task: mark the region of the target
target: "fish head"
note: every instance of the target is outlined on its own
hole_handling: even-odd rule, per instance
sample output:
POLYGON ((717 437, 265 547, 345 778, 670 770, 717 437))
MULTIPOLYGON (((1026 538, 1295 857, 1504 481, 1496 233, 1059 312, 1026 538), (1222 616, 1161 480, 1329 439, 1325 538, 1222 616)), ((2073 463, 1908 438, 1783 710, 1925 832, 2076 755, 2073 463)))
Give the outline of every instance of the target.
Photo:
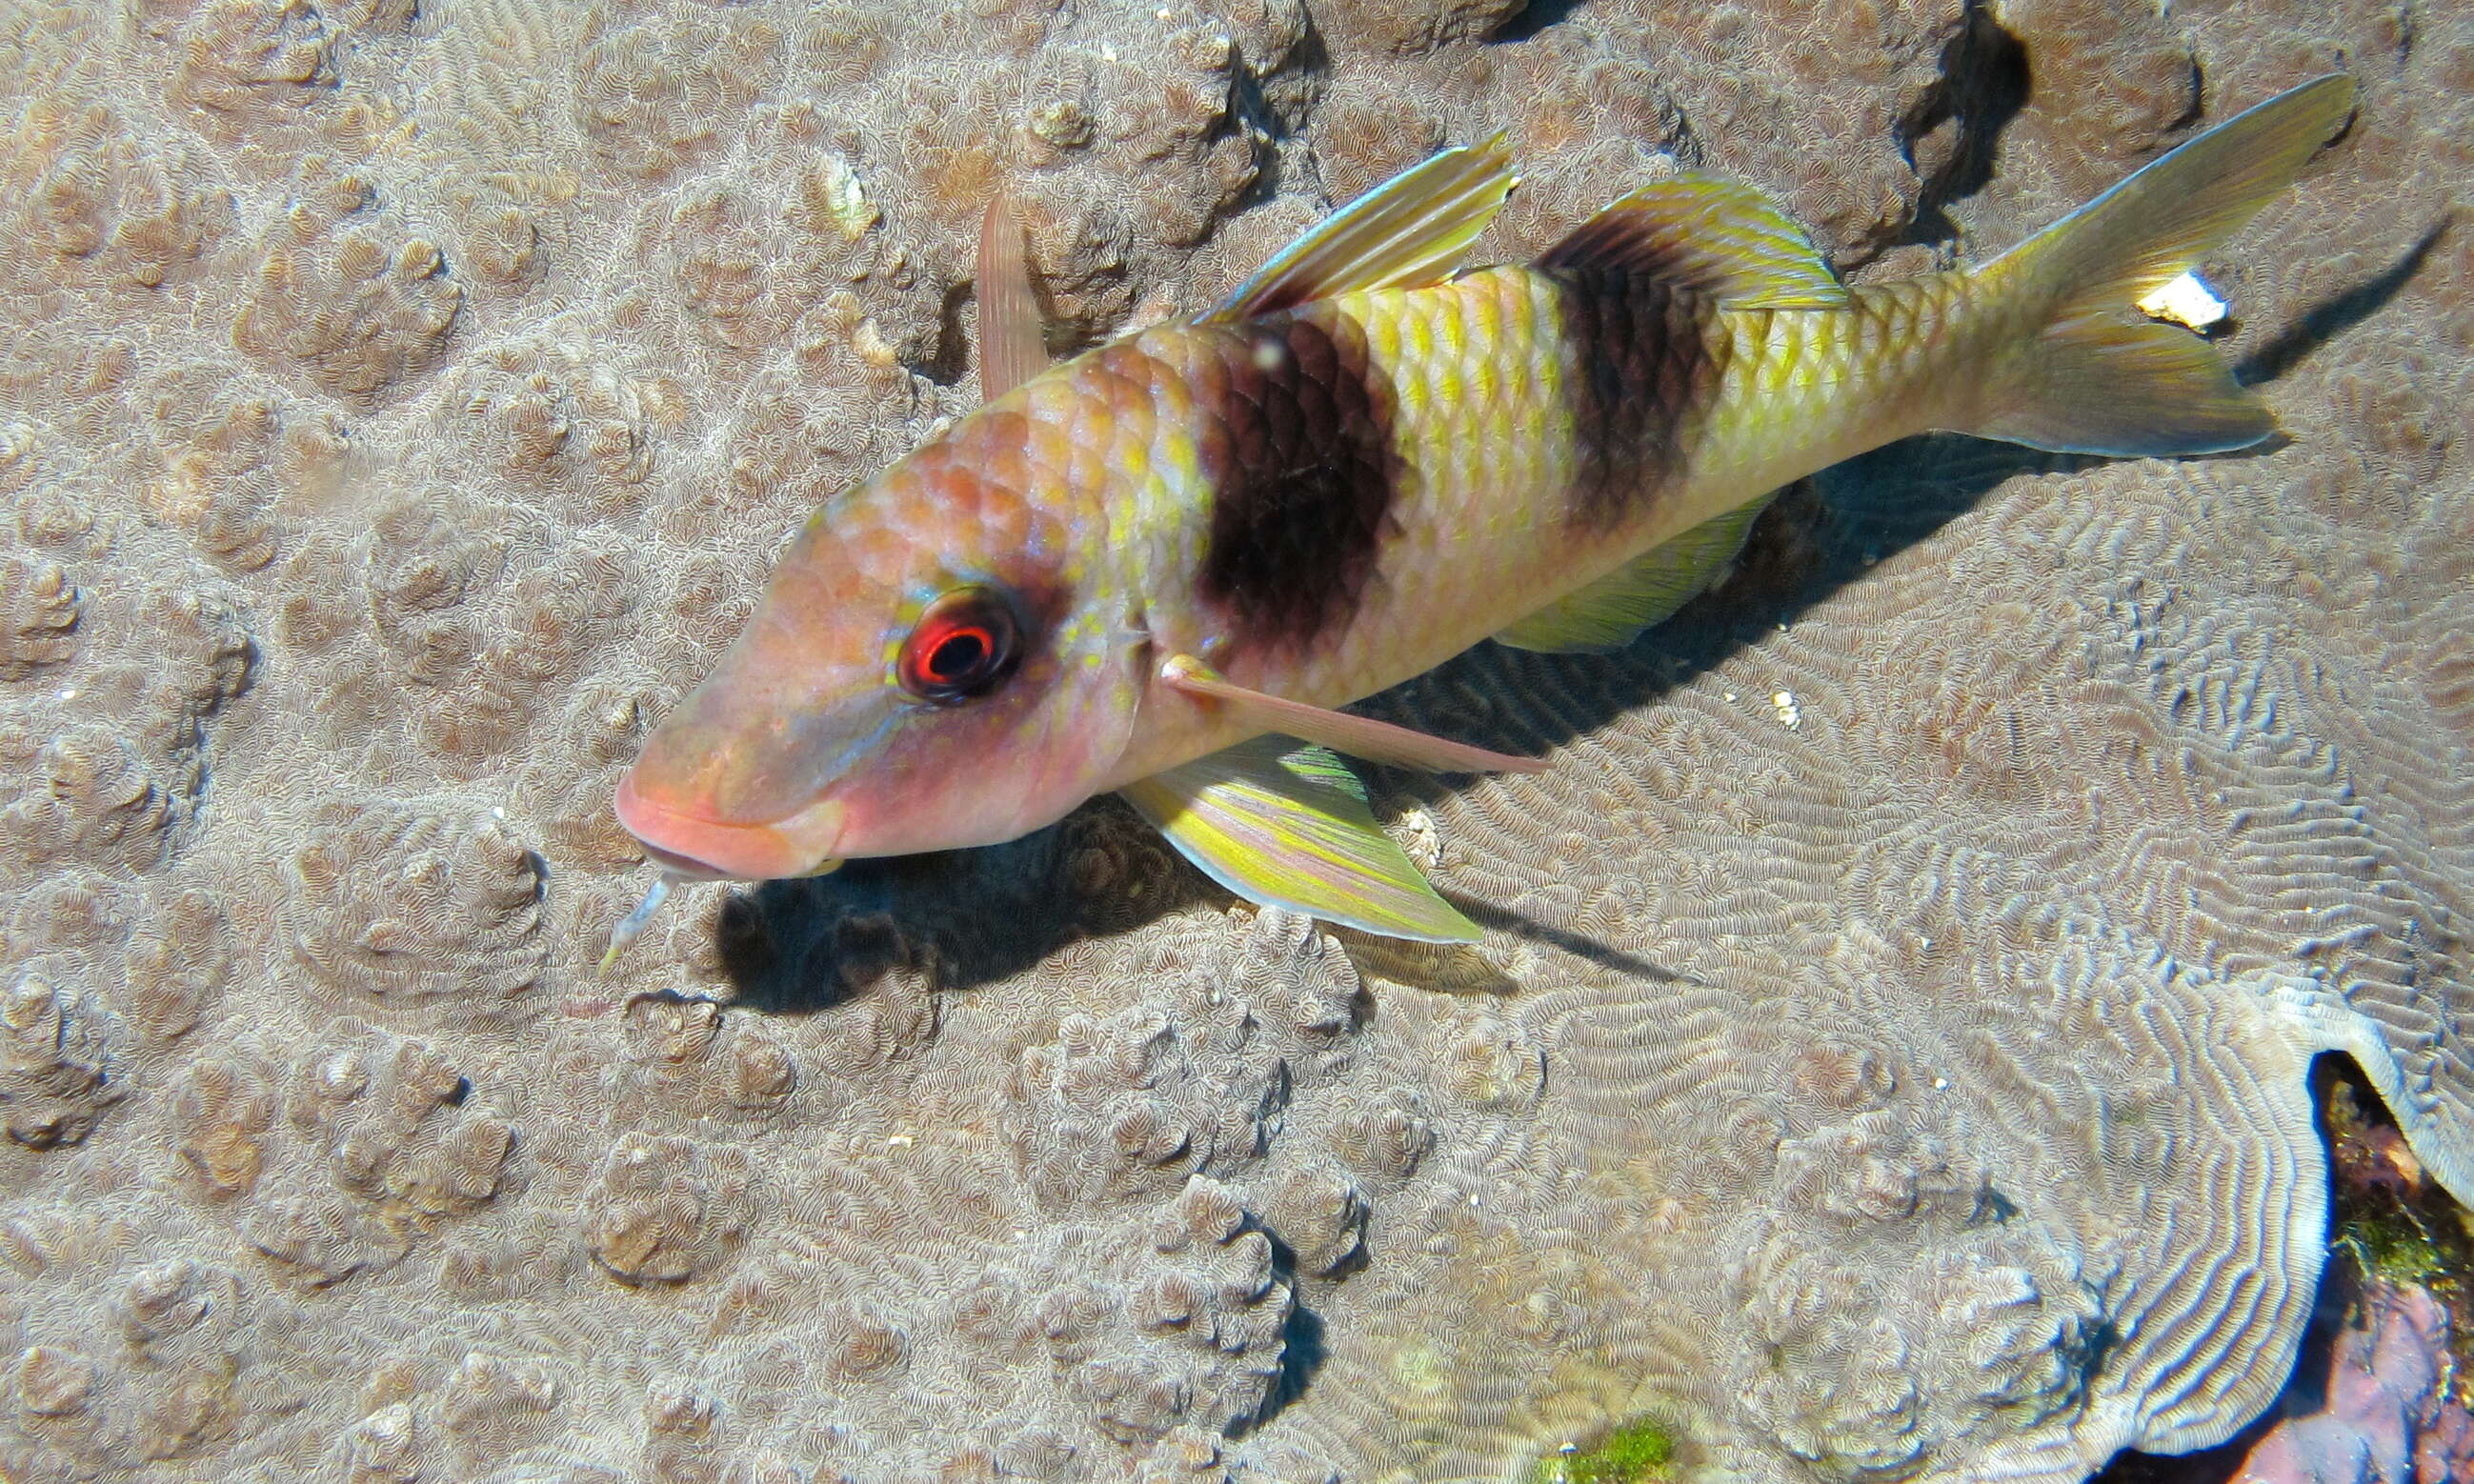
POLYGON ((1000 843, 1054 821, 1097 791, 1134 734, 1141 652, 1099 521, 1026 494, 1022 419, 982 413, 819 512, 787 548, 744 630, 708 676, 654 731, 617 791, 617 815, 660 864, 682 874, 758 880, 813 874, 842 860, 1000 843))

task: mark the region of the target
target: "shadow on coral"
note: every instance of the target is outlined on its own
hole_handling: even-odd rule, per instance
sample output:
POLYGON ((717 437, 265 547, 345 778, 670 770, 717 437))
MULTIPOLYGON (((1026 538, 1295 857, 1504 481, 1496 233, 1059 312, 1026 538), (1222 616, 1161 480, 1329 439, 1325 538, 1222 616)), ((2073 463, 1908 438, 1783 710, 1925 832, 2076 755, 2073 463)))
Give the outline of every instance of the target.
POLYGON ((1935 435, 1895 443, 1789 487, 1757 523, 1733 577, 1617 655, 1534 656, 1485 645, 1366 704, 1370 713, 1412 725, 1435 726, 1476 745, 1530 753, 1564 744, 1689 682, 1862 577, 1874 562, 1927 538, 2014 475, 2076 468, 2089 461, 1953 435, 1935 435), (1511 732, 1475 714, 1459 696, 1494 690, 1505 676, 1546 667, 1564 671, 1553 726, 1538 734, 1511 732))
MULTIPOLYGON (((1305 1393, 1314 1376, 1325 1362, 1324 1321, 1300 1300, 1290 1310, 1283 1328, 1280 1368, 1258 1414, 1236 1431, 1249 1431, 1264 1425, 1305 1393)), ((1295 1251, 1275 1232, 1259 1227, 1272 1246, 1273 1272, 1295 1291, 1298 1284, 1295 1251)), ((1346 1272, 1364 1264, 1362 1255, 1346 1272)))
POLYGON ((1489 42, 1508 43, 1530 39, 1548 28, 1561 22, 1583 4, 1583 0, 1530 0, 1529 4, 1506 18, 1486 38, 1489 42))
POLYGON ((2247 386, 2274 380, 2341 333, 2382 308, 2410 282, 2428 255, 2456 223, 2453 214, 2437 222, 2389 268, 2316 304, 2235 366, 2237 379, 2247 386))
MULTIPOLYGON (((1632 978, 1659 983, 1698 983, 1687 976, 1588 936, 1562 929, 1518 912, 1458 893, 1443 892, 1452 904, 1478 924, 1561 951, 1604 968, 1632 978)), ((1517 992, 1516 985, 1505 978, 1503 993, 1517 992)))
POLYGON ((1224 900, 1217 887, 1175 859, 1129 808, 1111 797, 1090 801, 1058 824, 1005 844, 959 851, 853 861, 828 877, 764 883, 729 899, 716 932, 716 945, 735 1000, 750 1008, 794 1014, 825 1010, 864 991, 888 968, 903 962, 932 967, 938 989, 969 988, 1017 974, 1079 939, 1112 936, 1198 904, 1224 900))
POLYGON ((1923 185, 1906 240, 1921 243, 1950 241, 1959 234, 1958 225, 1947 213, 1948 205, 1979 192, 1993 178, 2000 134, 2025 106, 2032 92, 2032 77, 2025 47, 1982 7, 1969 7, 1966 24, 1945 48, 1939 84, 1927 91, 1899 128, 1900 144, 1909 165, 1919 171, 1923 185), (1918 142, 1947 127, 1954 131, 1952 143, 1938 167, 1919 158, 1918 142))

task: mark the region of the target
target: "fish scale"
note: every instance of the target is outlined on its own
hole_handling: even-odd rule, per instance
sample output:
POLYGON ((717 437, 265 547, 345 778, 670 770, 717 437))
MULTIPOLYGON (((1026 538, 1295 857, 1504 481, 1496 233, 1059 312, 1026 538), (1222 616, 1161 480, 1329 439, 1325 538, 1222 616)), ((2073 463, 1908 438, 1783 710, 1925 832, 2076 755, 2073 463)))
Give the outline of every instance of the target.
MULTIPOLYGON (((994 323, 982 376, 1029 377, 822 511, 790 546, 740 642, 650 740, 618 792, 618 815, 667 872, 761 878, 812 873, 840 859, 999 842, 1051 822, 1097 792, 1119 791, 1201 870, 1241 895, 1374 932, 1446 941, 1478 936, 1379 830, 1339 753, 1446 770, 1545 766, 1338 711, 1486 640, 1553 652, 1618 649, 1721 575, 1778 487, 1889 439, 1935 427, 2062 451, 2149 457, 2246 448, 2275 426, 2205 340, 2135 308, 2216 250, 2336 133, 2352 107, 2347 79, 2315 80, 2199 135, 1985 266, 1848 289, 1779 207, 1740 183, 1686 174, 1622 196, 1534 263, 1463 271, 1468 248, 1513 186, 1503 139, 1442 154, 1359 199, 1288 247, 1208 315, 1150 327, 1043 372, 1027 364, 1036 326, 994 323)), ((999 209, 981 251, 982 316, 1035 303, 999 209)))

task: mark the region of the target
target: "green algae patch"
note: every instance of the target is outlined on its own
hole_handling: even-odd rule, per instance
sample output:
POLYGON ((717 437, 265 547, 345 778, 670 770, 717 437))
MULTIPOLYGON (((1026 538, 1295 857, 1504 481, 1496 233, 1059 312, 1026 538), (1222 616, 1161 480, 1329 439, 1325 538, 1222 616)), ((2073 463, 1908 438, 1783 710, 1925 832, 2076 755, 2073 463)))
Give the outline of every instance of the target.
POLYGON ((1651 1418, 1637 1418, 1613 1429, 1592 1447, 1541 1459, 1532 1473, 1531 1484, 1659 1484, 1670 1478, 1668 1467, 1676 1455, 1675 1436, 1662 1424, 1651 1418))
POLYGON ((2365 1077, 2346 1060, 2324 1057, 2313 1069, 2319 1109, 2329 1140, 2332 1209, 2329 1252, 2365 1279, 2423 1288, 2441 1304, 2449 1319, 2449 1348, 2457 1362, 2455 1391, 2460 1400, 2474 1405, 2474 1218, 2428 1175, 2365 1077))
POLYGON ((2359 1215, 2341 1225, 2332 1239, 2332 1248, 2351 1257, 2363 1275, 2401 1283, 2419 1283, 2452 1275, 2453 1268, 2437 1233, 2423 1224, 2409 1207, 2391 1214, 2359 1215))

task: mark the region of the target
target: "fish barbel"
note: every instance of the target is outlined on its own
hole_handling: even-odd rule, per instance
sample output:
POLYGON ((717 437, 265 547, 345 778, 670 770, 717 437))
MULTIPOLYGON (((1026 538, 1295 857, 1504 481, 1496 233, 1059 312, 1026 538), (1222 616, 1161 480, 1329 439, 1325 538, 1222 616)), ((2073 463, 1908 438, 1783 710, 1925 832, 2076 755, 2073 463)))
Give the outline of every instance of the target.
POLYGON ((787 548, 746 629, 700 686, 657 728, 617 791, 618 817, 674 874, 764 879, 813 873, 841 860, 1001 842, 1051 823, 1095 794, 1119 791, 1184 854, 1236 894, 1382 935, 1451 942, 1478 936, 1380 831, 1340 753, 1450 771, 1543 766, 1337 711, 1488 639, 1537 650, 1612 650, 1671 614, 1727 568, 1772 493, 1804 474, 1900 437, 1938 428, 2065 451, 2141 457, 2236 450, 2271 435, 2273 421, 2202 337, 2135 307, 2195 268, 2295 175, 2350 115, 2351 81, 2316 79, 2195 137, 1988 264, 1876 285, 1845 286, 1781 208, 1746 185, 1688 173, 1622 196, 1532 264, 1464 269, 1468 247, 1514 183, 1502 137, 1414 166, 1303 235, 1210 313, 1153 326, 1043 369, 1016 228, 995 209, 981 251, 983 406, 876 476, 824 504, 787 548))

